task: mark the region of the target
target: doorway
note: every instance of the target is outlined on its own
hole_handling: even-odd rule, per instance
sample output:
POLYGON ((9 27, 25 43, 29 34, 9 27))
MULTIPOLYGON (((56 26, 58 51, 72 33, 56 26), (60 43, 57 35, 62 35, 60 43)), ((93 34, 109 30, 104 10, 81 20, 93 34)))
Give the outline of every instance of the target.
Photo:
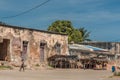
POLYGON ((25 60, 27 59, 27 55, 28 45, 28 41, 23 41, 23 48, 22 46, 23 50, 21 58, 25 60))
POLYGON ((0 43, 0 60, 3 61, 8 61, 10 58, 10 53, 9 55, 10 51, 10 40, 8 39, 3 39, 3 42, 0 43))

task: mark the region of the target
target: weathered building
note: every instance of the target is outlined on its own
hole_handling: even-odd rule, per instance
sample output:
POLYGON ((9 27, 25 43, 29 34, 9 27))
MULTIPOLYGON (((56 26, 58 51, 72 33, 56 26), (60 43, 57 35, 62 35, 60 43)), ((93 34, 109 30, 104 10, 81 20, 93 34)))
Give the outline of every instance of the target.
POLYGON ((108 62, 108 57, 111 56, 115 56, 108 53, 110 52, 106 49, 102 49, 102 48, 95 47, 88 45, 74 44, 69 44, 69 51, 70 55, 77 55, 78 57, 79 63, 80 63, 82 68, 91 69, 107 69, 107 66, 104 65, 108 62))
POLYGON ((115 54, 113 54, 107 49, 100 48, 88 45, 89 44, 83 44, 85 45, 79 44, 69 44, 69 51, 70 55, 77 55, 79 57, 80 61, 82 64, 82 65, 86 64, 86 68, 95 69, 106 69, 111 70, 111 68, 114 64, 116 67, 119 66, 119 59, 115 59, 115 54))
POLYGON ((89 45, 101 48, 106 49, 107 49, 111 52, 109 54, 115 55, 114 56, 113 60, 114 59, 120 59, 120 42, 83 42, 79 44, 88 45, 89 45))
POLYGON ((78 55, 79 58, 88 58, 100 56, 107 56, 105 57, 110 56, 115 56, 108 53, 110 52, 106 49, 102 49, 102 48, 95 47, 88 45, 74 44, 69 44, 69 51, 70 55, 78 55))
POLYGON ((66 34, 62 34, 51 32, 41 30, 26 28, 15 26, 8 25, 0 23, 0 60, 5 61, 5 60, 8 61, 18 64, 21 60, 21 57, 25 59, 27 65, 33 65, 43 63, 47 63, 47 58, 51 56, 56 54, 63 55, 67 55, 68 53, 68 36, 66 34), (22 54, 21 56, 21 52, 22 50, 22 54))
POLYGON ((108 64, 108 68, 111 69, 111 65, 112 67, 113 65, 119 67, 120 67, 120 42, 83 42, 79 44, 88 45, 89 45, 102 48, 104 49, 108 49, 109 50, 109 54, 108 58, 110 61, 109 66, 108 64))

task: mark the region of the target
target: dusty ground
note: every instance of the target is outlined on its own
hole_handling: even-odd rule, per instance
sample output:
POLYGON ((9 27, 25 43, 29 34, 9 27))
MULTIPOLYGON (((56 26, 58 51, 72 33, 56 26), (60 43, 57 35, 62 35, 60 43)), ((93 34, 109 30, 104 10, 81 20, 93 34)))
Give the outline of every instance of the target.
POLYGON ((109 71, 103 70, 89 70, 73 69, 55 69, 53 70, 27 70, 24 72, 20 72, 17 70, 1 70, 0 73, 0 80, 120 80, 120 76, 119 78, 108 78, 113 74, 109 71))

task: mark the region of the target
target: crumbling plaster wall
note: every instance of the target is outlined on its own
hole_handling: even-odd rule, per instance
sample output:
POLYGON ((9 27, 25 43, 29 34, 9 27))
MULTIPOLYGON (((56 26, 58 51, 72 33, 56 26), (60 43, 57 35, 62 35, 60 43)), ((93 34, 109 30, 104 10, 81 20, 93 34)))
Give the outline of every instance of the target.
POLYGON ((10 55, 11 61, 19 62, 21 60, 20 56, 20 52, 22 49, 22 43, 23 41, 27 41, 29 42, 28 44, 27 57, 27 61, 28 61, 30 65, 31 62, 31 64, 36 62, 40 62, 40 41, 44 40, 45 42, 46 40, 46 45, 47 43, 45 50, 45 58, 49 57, 55 54, 56 54, 54 47, 54 46, 57 42, 61 44, 61 54, 63 55, 67 55, 68 53, 68 39, 67 35, 63 35, 59 34, 49 33, 42 31, 32 30, 32 29, 16 28, 8 27, 0 26, 0 37, 3 39, 9 39, 10 41, 10 53, 9 51, 10 55))

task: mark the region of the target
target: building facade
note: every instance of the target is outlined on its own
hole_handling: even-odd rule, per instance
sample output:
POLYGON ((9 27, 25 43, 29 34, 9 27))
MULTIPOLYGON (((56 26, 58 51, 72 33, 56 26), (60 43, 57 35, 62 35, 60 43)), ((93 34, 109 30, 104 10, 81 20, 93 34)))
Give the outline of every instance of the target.
POLYGON ((101 48, 109 50, 109 54, 113 55, 115 56, 111 57, 112 60, 119 59, 120 59, 120 42, 83 42, 79 44, 88 45, 89 45, 101 48))
POLYGON ((0 23, 0 60, 3 61, 7 61, 12 62, 18 65, 21 60, 22 57, 26 62, 27 65, 31 65, 43 63, 47 63, 47 58, 51 56, 56 54, 61 55, 67 55, 68 53, 68 36, 65 34, 61 34, 45 31, 34 29, 26 28, 15 26, 8 25, 0 23), (21 52, 22 50, 22 54, 21 52))
POLYGON ((101 56, 112 57, 113 56, 114 58, 114 55, 110 54, 108 49, 105 49, 92 46, 88 45, 76 44, 69 44, 69 51, 70 55, 78 55, 79 58, 84 58, 82 59, 87 58, 89 58, 101 56))
POLYGON ((83 42, 79 44, 89 45, 102 48, 104 49, 108 49, 109 50, 109 54, 108 58, 111 62, 110 67, 111 70, 111 65, 117 66, 120 67, 120 42, 83 42))

